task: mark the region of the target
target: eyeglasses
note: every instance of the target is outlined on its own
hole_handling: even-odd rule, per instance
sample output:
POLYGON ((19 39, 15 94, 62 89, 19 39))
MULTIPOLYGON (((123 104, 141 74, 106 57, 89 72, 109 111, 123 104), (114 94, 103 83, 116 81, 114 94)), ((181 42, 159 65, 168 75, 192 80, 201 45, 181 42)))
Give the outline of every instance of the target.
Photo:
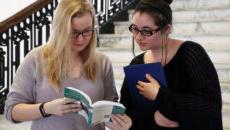
POLYGON ((85 30, 81 32, 76 31, 72 31, 72 35, 71 33, 72 37, 73 38, 77 38, 81 35, 84 37, 88 37, 92 35, 95 30, 93 29, 88 29, 90 30, 85 30))
POLYGON ((150 28, 141 29, 140 31, 137 27, 136 28, 134 24, 132 24, 129 26, 129 30, 132 34, 133 32, 133 35, 136 35, 140 32, 141 35, 144 36, 151 36, 160 30, 160 28, 154 30, 150 28))

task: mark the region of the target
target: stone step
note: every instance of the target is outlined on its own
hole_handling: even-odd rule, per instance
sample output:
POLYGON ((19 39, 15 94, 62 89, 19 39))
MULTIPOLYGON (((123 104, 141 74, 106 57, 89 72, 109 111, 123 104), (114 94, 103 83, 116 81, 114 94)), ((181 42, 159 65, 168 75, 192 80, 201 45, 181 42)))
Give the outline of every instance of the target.
POLYGON ((14 124, 5 119, 3 115, 0 114, 0 130, 30 130, 31 122, 29 121, 30 122, 25 122, 14 124))
POLYGON ((173 12, 173 21, 176 22, 194 22, 201 21, 199 22, 210 21, 229 21, 230 19, 230 7, 226 8, 214 9, 198 10, 191 10, 177 11, 173 12))
MULTIPOLYGON (((196 42, 200 44, 208 51, 230 51, 229 40, 230 42, 230 35, 228 36, 211 36, 205 35, 195 36, 181 35, 183 36, 171 36, 185 41, 186 40, 190 40, 196 42)), ((125 49, 128 51, 130 51, 132 47, 132 35, 130 34, 100 34, 99 37, 99 42, 101 47, 110 47, 116 50, 116 49, 120 50, 125 49)), ((135 47, 137 51, 138 49, 138 47, 135 43, 135 47)))
POLYGON ((228 7, 230 6, 230 1, 228 0, 176 0, 172 2, 171 6, 173 10, 191 10, 198 9, 196 10, 208 9, 212 9, 228 7))
POLYGON ((223 68, 222 67, 226 66, 228 69, 230 65, 230 51, 217 51, 219 52, 215 51, 217 52, 208 51, 208 55, 209 55, 214 64, 218 65, 222 65, 219 67, 223 68))
POLYGON ((215 68, 216 68, 219 79, 220 82, 223 83, 227 83, 230 88, 230 66, 228 63, 225 67, 222 63, 222 65, 220 65, 214 63, 215 68))
POLYGON ((230 25, 229 27, 230 21, 222 21, 222 20, 220 21, 202 22, 189 22, 191 23, 186 22, 176 23, 173 25, 173 35, 230 35, 230 25))
POLYGON ((128 49, 126 48, 131 48, 132 44, 132 37, 131 33, 129 34, 100 34, 99 37, 99 45, 102 47, 115 48, 113 49, 117 48, 121 49, 125 48, 128 49))
MULTIPOLYGON (((196 22, 213 21, 229 21, 230 19, 230 6, 226 7, 224 7, 213 9, 214 8, 206 9, 196 9, 196 8, 192 10, 173 10, 173 22, 196 22)), ((128 11, 129 17, 129 21, 131 21, 134 10, 130 10, 128 11)))
MULTIPOLYGON (((201 11, 206 10, 212 10, 225 9, 229 9, 230 7, 230 1, 228 0, 219 0, 221 1, 215 0, 174 0, 170 6, 171 6, 173 12, 179 11, 183 11, 185 10, 190 11, 188 10, 192 11, 201 10, 201 11)), ((129 10, 132 11, 129 13, 133 13, 133 10, 129 10)))
MULTIPOLYGON (((230 49, 229 43, 230 37, 230 36, 210 36, 206 35, 205 37, 205 35, 201 36, 185 36, 181 35, 183 36, 176 36, 174 37, 180 39, 186 41, 184 40, 188 40, 196 42, 200 44, 208 51, 229 51, 230 49)), ((173 37, 175 36, 173 36, 171 36, 173 37)))
MULTIPOLYGON (((230 28, 229 23, 230 25, 230 19, 227 21, 220 20, 218 21, 209 21, 191 22, 175 22, 173 25, 173 30, 172 35, 190 35, 194 36, 199 35, 230 35, 230 28)), ((115 27, 114 25, 115 34, 130 34, 130 33, 128 29, 130 22, 114 22, 115 27)))
MULTIPOLYGON (((229 124, 230 120, 230 104, 228 103, 223 103, 222 108, 222 116, 223 122, 224 130, 230 130, 230 122, 229 124)), ((223 95, 222 96, 223 98, 223 95)), ((229 101, 229 98, 228 99, 229 101)))

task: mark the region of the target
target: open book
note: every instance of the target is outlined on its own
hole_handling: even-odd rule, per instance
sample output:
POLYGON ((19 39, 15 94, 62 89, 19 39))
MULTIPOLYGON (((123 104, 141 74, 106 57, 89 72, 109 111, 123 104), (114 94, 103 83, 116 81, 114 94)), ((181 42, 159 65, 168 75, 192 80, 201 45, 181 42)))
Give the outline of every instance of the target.
POLYGON ((129 65, 124 67, 125 76, 125 80, 129 90, 131 94, 132 100, 134 105, 134 109, 138 111, 143 111, 147 110, 151 111, 153 104, 154 106, 154 101, 148 99, 139 93, 139 91, 136 86, 138 81, 148 82, 148 80, 146 78, 146 74, 148 73, 158 81, 161 87, 166 87, 167 85, 167 83, 165 77, 163 68, 161 64, 162 63, 156 62, 158 63, 141 64, 129 65))
POLYGON ((109 122, 111 118, 111 114, 124 114, 126 108, 121 104, 116 102, 110 101, 106 101, 104 100, 98 101, 92 104, 92 102, 89 96, 84 92, 75 88, 71 87, 67 87, 65 88, 64 89, 64 97, 71 98, 81 102, 82 108, 82 110, 77 113, 81 115, 86 119, 86 120, 89 126, 93 126, 103 122, 109 122))

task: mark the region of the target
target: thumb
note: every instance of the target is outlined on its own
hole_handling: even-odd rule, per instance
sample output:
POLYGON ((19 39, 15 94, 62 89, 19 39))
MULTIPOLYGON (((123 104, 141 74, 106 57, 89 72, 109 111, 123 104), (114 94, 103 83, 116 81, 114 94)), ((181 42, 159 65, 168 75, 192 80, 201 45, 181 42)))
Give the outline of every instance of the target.
POLYGON ((147 73, 146 76, 147 80, 153 83, 156 83, 157 82, 151 75, 147 73))

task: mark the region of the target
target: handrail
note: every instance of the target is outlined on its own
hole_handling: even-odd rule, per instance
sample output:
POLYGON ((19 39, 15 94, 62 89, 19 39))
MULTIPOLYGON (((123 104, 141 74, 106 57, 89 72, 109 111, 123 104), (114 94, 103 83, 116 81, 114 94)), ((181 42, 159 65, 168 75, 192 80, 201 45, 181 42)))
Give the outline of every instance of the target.
POLYGON ((38 10, 42 8, 46 5, 50 3, 53 0, 36 0, 36 1, 20 11, 14 15, 7 19, 1 22, 0 23, 0 32, 6 31, 8 29, 14 26, 18 23, 22 21, 31 15, 38 10))
POLYGON ((58 4, 57 0, 37 0, 31 4, 14 15, 0 23, 0 114, 3 114, 4 103, 6 96, 9 91, 9 87, 13 79, 16 70, 19 65, 26 54, 35 47, 39 46, 48 39, 50 32, 50 26, 51 20, 53 16, 53 12, 58 4))

